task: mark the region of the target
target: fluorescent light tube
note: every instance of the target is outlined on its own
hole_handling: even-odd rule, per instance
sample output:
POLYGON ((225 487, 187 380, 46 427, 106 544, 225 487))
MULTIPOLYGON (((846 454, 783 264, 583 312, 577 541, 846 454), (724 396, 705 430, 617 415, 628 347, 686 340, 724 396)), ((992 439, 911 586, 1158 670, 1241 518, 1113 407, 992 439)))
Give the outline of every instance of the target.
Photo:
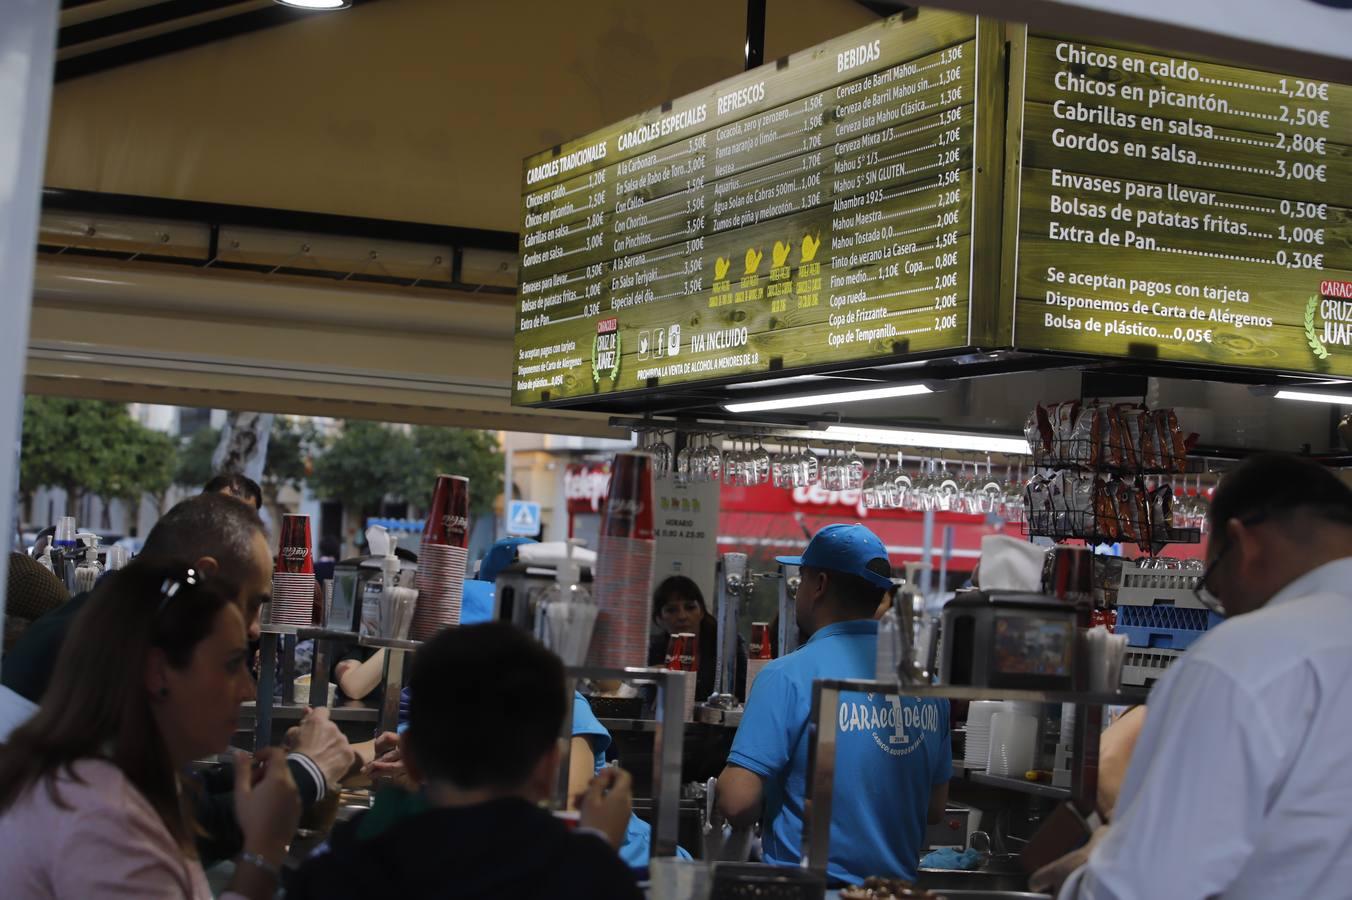
POLYGON ((823 380, 825 376, 807 374, 809 375, 788 376, 727 385, 727 390, 746 390, 795 383, 815 382, 823 380))
POLYGON ((897 429, 865 428, 846 426, 830 426, 823 431, 808 432, 803 435, 803 439, 909 447, 943 449, 1000 453, 1014 455, 1031 455, 1026 439, 991 435, 897 429))
POLYGON ((764 400, 723 404, 726 410, 736 413, 753 412, 811 407, 932 393, 932 389, 925 384, 906 384, 854 390, 791 396, 764 400))
POLYGON ((1300 391, 1282 390, 1275 394, 1275 399, 1281 399, 1344 405, 1352 405, 1352 394, 1329 394, 1300 391))

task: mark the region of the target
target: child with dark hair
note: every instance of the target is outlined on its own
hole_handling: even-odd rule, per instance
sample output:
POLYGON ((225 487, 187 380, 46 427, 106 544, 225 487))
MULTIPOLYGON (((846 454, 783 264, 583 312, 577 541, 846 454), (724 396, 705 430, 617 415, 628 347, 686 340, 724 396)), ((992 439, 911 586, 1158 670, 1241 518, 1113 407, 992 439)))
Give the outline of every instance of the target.
POLYGON ((295 898, 397 896, 401 898, 577 898, 641 898, 634 877, 617 855, 632 809, 629 774, 610 766, 595 776, 582 800, 579 828, 573 830, 541 806, 557 784, 561 762, 560 734, 567 703, 562 662, 523 631, 499 622, 446 630, 418 651, 411 676, 409 726, 400 739, 400 751, 413 779, 423 784, 420 794, 398 798, 398 819, 391 822, 378 801, 371 813, 334 835, 330 852, 305 864, 287 895, 295 898), (488 748, 471 734, 511 736, 488 748))

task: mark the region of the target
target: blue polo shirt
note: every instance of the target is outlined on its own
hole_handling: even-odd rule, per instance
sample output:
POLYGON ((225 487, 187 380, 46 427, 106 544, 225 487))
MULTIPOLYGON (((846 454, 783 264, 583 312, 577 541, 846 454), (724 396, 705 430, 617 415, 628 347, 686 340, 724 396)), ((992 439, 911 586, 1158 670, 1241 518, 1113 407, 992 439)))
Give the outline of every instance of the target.
MULTIPOLYGON (((575 692, 572 728, 573 736, 586 738, 594 754, 594 772, 598 774, 606 764, 605 752, 612 742, 611 735, 594 714, 587 700, 579 693, 575 692)), ((619 854, 623 861, 632 868, 639 869, 646 868, 649 864, 652 830, 649 824, 631 813, 624 843, 619 849, 619 854)), ((678 858, 690 859, 688 852, 678 846, 677 853, 678 858)))
MULTIPOLYGON (((834 880, 857 884, 872 874, 915 881, 925 835, 931 790, 951 779, 952 763, 948 701, 850 693, 842 694, 836 715, 838 728, 828 874, 834 880)), ((838 623, 822 629, 797 650, 766 665, 756 680, 728 760, 764 779, 763 852, 766 863, 798 867, 802 858, 803 812, 807 785, 808 733, 813 681, 824 678, 874 678, 878 624, 870 619, 838 623)))

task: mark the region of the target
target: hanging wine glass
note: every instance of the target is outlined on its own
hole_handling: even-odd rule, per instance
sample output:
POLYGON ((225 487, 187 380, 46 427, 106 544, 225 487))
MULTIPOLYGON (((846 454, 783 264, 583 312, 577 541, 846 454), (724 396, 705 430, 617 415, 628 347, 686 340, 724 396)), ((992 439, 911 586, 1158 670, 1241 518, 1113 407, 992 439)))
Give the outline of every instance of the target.
POLYGON ((974 460, 971 464, 971 473, 967 471, 968 460, 962 459, 960 463, 960 469, 957 480, 957 494, 953 501, 952 510, 979 514, 981 501, 977 481, 976 464, 974 460))
POLYGON ((979 512, 986 514, 996 513, 999 508, 1004 492, 1004 488, 995 478, 993 474, 993 466, 989 453, 987 457, 986 475, 983 483, 979 489, 979 512))
POLYGON ((889 460, 888 477, 889 486, 888 491, 888 507, 895 509, 907 508, 914 492, 912 480, 905 470, 904 465, 904 456, 902 451, 898 451, 895 467, 889 460))

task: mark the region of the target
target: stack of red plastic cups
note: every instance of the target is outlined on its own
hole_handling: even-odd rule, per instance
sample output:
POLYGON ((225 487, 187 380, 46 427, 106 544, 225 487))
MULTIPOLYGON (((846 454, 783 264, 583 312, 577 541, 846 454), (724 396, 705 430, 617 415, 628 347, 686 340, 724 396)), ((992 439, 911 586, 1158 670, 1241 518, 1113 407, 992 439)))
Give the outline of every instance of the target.
POLYGON ((279 543, 279 548, 272 579, 272 593, 267 618, 268 624, 292 627, 307 627, 312 626, 316 583, 313 565, 312 545, 308 515, 286 514, 283 518, 279 543))
POLYGON ((653 532, 652 457, 647 453, 625 452, 616 455, 600 537, 594 582, 594 592, 598 613, 588 659, 590 665, 611 668, 646 666, 656 547, 653 532))
POLYGON ((684 679, 684 713, 685 721, 692 722, 694 717, 698 663, 698 636, 693 633, 679 633, 670 635, 665 660, 666 669, 686 673, 684 679))
POLYGON ((463 586, 467 567, 469 536, 469 481, 462 476, 438 475, 427 520, 423 531, 415 580, 418 596, 409 635, 412 640, 428 641, 442 628, 458 626, 461 613, 463 586))
POLYGON ((751 641, 749 646, 745 690, 745 696, 749 700, 755 679, 764 667, 773 657, 771 644, 769 623, 763 622, 752 622, 751 641))

